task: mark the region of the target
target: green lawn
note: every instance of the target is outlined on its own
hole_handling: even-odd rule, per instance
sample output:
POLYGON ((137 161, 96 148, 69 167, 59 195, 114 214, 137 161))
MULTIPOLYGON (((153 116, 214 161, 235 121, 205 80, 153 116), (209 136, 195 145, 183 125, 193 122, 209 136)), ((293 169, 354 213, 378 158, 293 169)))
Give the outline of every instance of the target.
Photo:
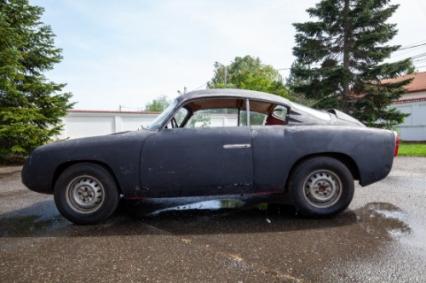
POLYGON ((399 149, 399 156, 419 156, 426 157, 426 143, 401 143, 399 149))

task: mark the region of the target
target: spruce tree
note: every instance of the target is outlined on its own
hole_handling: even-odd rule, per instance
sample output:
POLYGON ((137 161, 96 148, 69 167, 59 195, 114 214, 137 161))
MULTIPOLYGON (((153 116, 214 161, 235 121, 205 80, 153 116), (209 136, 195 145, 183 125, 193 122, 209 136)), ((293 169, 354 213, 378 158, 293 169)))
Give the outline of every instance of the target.
POLYGON ((71 106, 69 102, 70 94, 61 91, 65 85, 50 81, 44 76, 45 72, 52 69, 55 64, 61 61, 61 49, 54 47, 54 35, 50 27, 42 23, 40 19, 43 12, 43 8, 30 5, 27 0, 0 0, 0 158, 11 156, 22 156, 28 153, 31 149, 48 141, 61 130, 61 118, 71 106))
POLYGON ((293 91, 317 101, 316 108, 338 108, 354 116, 369 126, 384 127, 391 127, 402 122, 405 115, 390 106, 393 101, 399 98, 404 91, 404 86, 409 83, 409 79, 395 81, 391 80, 412 71, 412 64, 410 58, 390 63, 384 61, 401 46, 387 44, 397 33, 396 25, 386 22, 397 9, 398 5, 390 4, 390 0, 322 0, 314 7, 306 10, 313 20, 303 23, 295 23, 296 33, 295 39, 296 45, 293 50, 296 60, 291 67, 291 78, 293 91))

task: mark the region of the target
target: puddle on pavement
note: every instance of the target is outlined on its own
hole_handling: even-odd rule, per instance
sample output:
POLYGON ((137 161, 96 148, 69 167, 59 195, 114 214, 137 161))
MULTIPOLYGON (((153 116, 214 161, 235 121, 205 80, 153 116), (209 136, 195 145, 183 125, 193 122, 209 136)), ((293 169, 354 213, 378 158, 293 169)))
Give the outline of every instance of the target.
POLYGON ((409 224, 408 215, 395 206, 389 203, 371 203, 353 211, 349 210, 333 218, 311 219, 296 216, 293 210, 289 206, 267 205, 262 197, 257 198, 207 199, 196 198, 180 199, 155 199, 140 201, 132 201, 121 206, 118 213, 105 223, 91 226, 81 226, 73 225, 59 215, 53 201, 46 201, 6 214, 0 215, 0 237, 69 236, 90 236, 131 235, 155 233, 162 231, 178 234, 252 233, 265 232, 284 232, 300 230, 311 230, 341 227, 348 230, 361 228, 365 232, 365 236, 380 239, 398 239, 412 232, 412 228, 409 224))
POLYGON ((208 201, 204 201, 186 204, 156 210, 150 213, 150 215, 157 215, 169 211, 192 210, 210 210, 231 209, 242 208, 245 204, 242 200, 209 200, 208 201))
POLYGON ((235 211, 239 209, 249 209, 255 207, 259 209, 266 209, 267 205, 265 202, 265 197, 260 196, 258 197, 223 197, 219 198, 205 197, 192 197, 178 198, 146 199, 139 201, 134 201, 128 202, 127 208, 136 216, 145 217, 156 216, 176 212, 184 214, 190 212, 212 211, 221 212, 230 210, 235 211))
POLYGON ((356 211, 358 224, 369 234, 378 237, 392 238, 395 239, 411 233, 412 231, 408 223, 408 215, 400 209, 394 205, 389 203, 370 203, 356 211))
POLYGON ((22 209, 1 215, 0 216, 0 237, 19 236, 37 236, 41 232, 45 232, 63 227, 67 225, 67 221, 60 216, 55 206, 53 201, 42 201, 22 209))

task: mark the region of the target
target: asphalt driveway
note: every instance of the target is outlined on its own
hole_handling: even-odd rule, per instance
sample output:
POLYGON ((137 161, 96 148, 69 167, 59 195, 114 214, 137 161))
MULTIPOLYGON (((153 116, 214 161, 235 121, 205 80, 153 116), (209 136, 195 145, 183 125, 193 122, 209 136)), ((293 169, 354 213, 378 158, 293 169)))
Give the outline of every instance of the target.
POLYGON ((39 194, 26 190, 20 181, 19 167, 0 168, 0 277, 2 282, 19 281, 43 281, 54 282, 77 281, 127 282, 136 281, 217 281, 248 282, 257 281, 310 282, 314 281, 329 282, 426 282, 426 158, 400 158, 396 161, 390 176, 383 181, 364 188, 358 187, 349 210, 332 219, 305 219, 295 216, 291 210, 284 207, 252 207, 246 204, 251 200, 224 200, 180 206, 174 209, 167 209, 170 203, 141 204, 124 207, 107 223, 94 226, 74 226, 59 215, 53 203, 52 196, 39 194), (216 210, 202 210, 193 208, 215 208, 216 210), (152 212, 146 216, 148 206, 152 212))

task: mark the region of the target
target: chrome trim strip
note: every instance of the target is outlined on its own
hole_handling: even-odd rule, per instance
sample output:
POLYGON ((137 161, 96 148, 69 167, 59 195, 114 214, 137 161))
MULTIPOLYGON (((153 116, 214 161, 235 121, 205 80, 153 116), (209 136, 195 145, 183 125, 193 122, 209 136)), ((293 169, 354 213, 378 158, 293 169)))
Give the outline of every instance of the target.
POLYGON ((240 149, 249 148, 252 146, 249 144, 227 144, 223 145, 223 148, 226 149, 240 149))

